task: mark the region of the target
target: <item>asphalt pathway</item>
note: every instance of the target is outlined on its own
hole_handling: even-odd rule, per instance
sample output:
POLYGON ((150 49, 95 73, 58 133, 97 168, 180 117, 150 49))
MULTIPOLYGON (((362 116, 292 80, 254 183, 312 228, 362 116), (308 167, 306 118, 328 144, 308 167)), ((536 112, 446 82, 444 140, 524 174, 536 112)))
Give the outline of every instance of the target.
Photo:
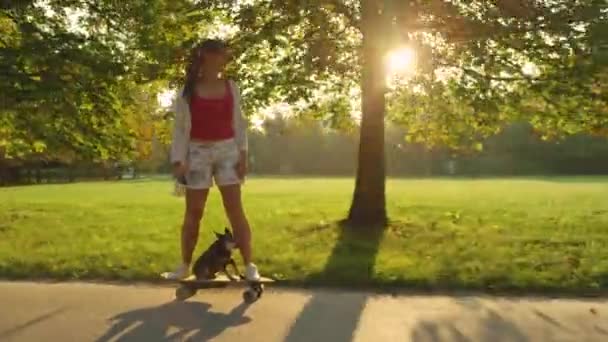
POLYGON ((255 304, 248 306, 243 304, 240 289, 223 289, 205 290, 185 302, 174 302, 174 288, 170 286, 146 285, 114 285, 79 283, 0 282, 0 341, 258 341, 271 342, 328 341, 332 342, 355 341, 471 342, 476 341, 498 342, 557 341, 608 341, 608 300, 547 299, 537 298, 498 298, 483 296, 444 296, 380 295, 362 292, 349 292, 322 290, 311 291, 268 288, 263 298, 255 304))

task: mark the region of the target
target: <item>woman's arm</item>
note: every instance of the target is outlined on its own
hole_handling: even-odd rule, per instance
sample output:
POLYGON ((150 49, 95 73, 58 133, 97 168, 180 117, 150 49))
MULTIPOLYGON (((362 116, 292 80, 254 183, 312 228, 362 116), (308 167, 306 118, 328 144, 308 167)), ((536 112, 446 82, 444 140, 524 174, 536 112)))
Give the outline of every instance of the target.
POLYGON ((230 81, 234 104, 233 113, 233 126, 235 135, 235 139, 238 147, 241 153, 246 153, 248 148, 247 127, 247 122, 242 112, 241 106, 241 102, 240 91, 237 84, 233 81, 230 81))
POLYGON ((185 132, 186 128, 185 124, 184 101, 181 92, 178 92, 172 106, 175 114, 172 136, 171 151, 171 163, 174 165, 178 163, 183 165, 186 161, 187 141, 185 132))

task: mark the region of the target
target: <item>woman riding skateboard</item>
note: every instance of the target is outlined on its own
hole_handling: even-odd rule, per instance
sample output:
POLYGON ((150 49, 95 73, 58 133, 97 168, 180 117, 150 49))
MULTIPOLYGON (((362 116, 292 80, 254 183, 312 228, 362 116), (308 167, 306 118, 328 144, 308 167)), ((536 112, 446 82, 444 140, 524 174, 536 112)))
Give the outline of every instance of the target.
POLYGON ((242 114, 240 104, 240 91, 235 82, 224 77, 223 72, 228 60, 227 46, 220 40, 205 40, 193 49, 190 62, 186 70, 185 84, 174 101, 174 111, 176 115, 173 132, 171 151, 171 159, 174 177, 184 180, 186 189, 186 206, 181 235, 182 262, 175 271, 164 273, 164 277, 170 279, 183 279, 190 275, 193 252, 197 243, 200 225, 209 191, 215 181, 221 193, 223 205, 245 265, 245 279, 252 281, 260 279, 257 268, 252 261, 251 240, 251 230, 242 205, 241 194, 241 187, 247 171, 247 126, 242 114))

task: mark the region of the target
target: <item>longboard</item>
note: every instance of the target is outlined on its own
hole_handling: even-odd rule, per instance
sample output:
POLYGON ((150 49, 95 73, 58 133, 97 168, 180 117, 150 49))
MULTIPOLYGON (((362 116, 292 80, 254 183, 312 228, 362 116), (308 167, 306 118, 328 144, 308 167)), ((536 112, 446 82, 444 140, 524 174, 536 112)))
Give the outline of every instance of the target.
POLYGON ((243 298, 245 302, 252 303, 261 297, 264 291, 264 284, 273 283, 273 279, 265 277, 261 277, 258 281, 249 281, 238 278, 236 280, 232 280, 224 275, 218 275, 216 278, 207 280, 197 280, 193 274, 191 277, 171 281, 177 282, 181 285, 176 289, 175 296, 178 301, 183 301, 195 295, 198 290, 208 288, 214 288, 234 286, 243 286, 248 288, 243 293, 243 298))

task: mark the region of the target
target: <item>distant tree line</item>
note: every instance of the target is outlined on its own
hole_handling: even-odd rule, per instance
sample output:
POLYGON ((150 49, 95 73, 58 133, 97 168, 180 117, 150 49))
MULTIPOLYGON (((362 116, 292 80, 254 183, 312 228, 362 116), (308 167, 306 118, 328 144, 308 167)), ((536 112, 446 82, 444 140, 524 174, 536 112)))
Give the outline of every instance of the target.
MULTIPOLYGON (((608 175, 608 139, 586 135, 574 135, 559 141, 543 141, 528 124, 518 123, 508 127, 498 134, 486 140, 481 151, 472 152, 454 151, 446 147, 430 149, 420 144, 405 143, 406 130, 395 126, 387 126, 386 141, 387 174, 394 177, 405 176, 507 176, 530 175, 608 175)), ((251 169, 253 173, 260 174, 335 175, 354 175, 356 162, 357 132, 324 131, 321 126, 312 122, 291 124, 279 119, 269 121, 264 125, 265 133, 255 133, 250 136, 251 169)))
MULTIPOLYGON (((567 175, 608 175, 608 142, 607 138, 584 135, 574 135, 559 141, 543 141, 528 124, 518 123, 508 127, 498 134, 486 140, 481 151, 471 152, 457 152, 445 147, 430 149, 421 144, 407 143, 404 139, 407 133, 404 129, 390 125, 387 129, 386 144, 387 174, 394 177, 482 176, 567 175)), ((326 129, 316 120, 286 120, 278 118, 265 121, 261 130, 253 130, 250 134, 250 173, 259 175, 353 176, 355 171, 358 133, 355 128, 347 132, 326 129)), ((67 182, 86 180, 114 180, 137 177, 142 174, 168 174, 170 170, 168 159, 168 146, 154 139, 149 157, 132 162, 96 163, 82 161, 69 163, 39 159, 16 161, 0 160, 0 184, 4 185, 67 182)))

